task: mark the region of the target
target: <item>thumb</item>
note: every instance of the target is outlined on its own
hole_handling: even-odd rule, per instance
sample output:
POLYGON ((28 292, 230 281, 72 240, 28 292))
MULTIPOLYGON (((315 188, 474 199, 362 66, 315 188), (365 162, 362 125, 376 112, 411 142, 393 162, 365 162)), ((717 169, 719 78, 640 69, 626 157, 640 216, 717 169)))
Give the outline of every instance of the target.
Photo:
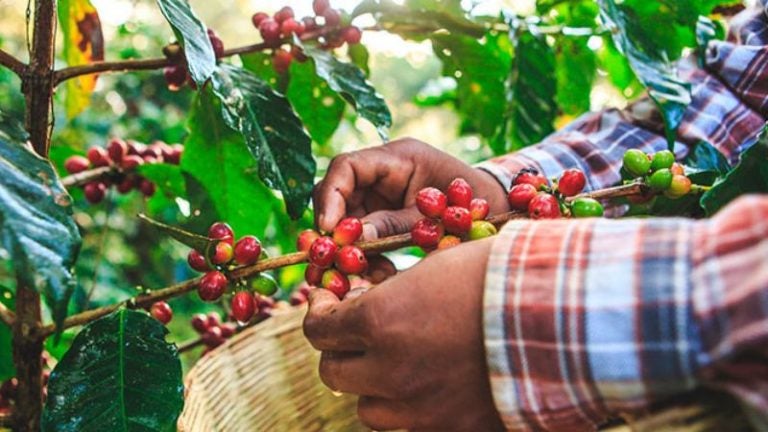
POLYGON ((363 226, 363 240, 369 241, 375 239, 409 232, 414 224, 421 216, 416 207, 413 206, 408 208, 399 210, 382 210, 371 213, 362 218, 363 226))

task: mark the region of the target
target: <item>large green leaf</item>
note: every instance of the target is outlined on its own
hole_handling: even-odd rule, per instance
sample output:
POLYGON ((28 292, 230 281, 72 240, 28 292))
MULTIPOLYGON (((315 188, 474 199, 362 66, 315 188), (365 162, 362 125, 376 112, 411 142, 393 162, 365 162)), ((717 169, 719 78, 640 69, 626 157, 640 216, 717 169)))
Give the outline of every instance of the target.
POLYGON ((682 161, 684 165, 694 170, 694 172, 711 171, 718 175, 725 175, 731 168, 729 162, 716 148, 706 141, 701 141, 693 145, 686 158, 682 161))
POLYGON ((461 6, 461 2, 456 0, 408 0, 402 4, 391 0, 363 0, 355 9, 352 14, 353 17, 365 14, 372 14, 378 26, 390 32, 395 33, 410 39, 421 40, 427 38, 432 33, 443 30, 456 35, 465 35, 477 38, 482 37, 486 30, 484 26, 469 19, 461 6))
POLYGON ((185 0, 156 0, 166 19, 172 27, 175 35, 184 49, 185 56, 190 76, 201 87, 212 75, 216 66, 215 55, 205 25, 201 22, 192 9, 190 4, 185 0))
POLYGON ((596 55, 587 45, 588 38, 584 37, 573 38, 569 37, 559 39, 555 47, 556 52, 557 104, 564 114, 577 115, 590 110, 591 92, 597 69, 596 55))
POLYGON ((243 69, 223 64, 213 76, 213 92, 221 102, 221 114, 229 127, 241 133, 253 158, 258 162, 258 175, 270 188, 281 190, 289 214, 294 218, 299 218, 306 208, 313 185, 316 165, 311 152, 311 140, 304 129, 300 120, 284 96, 276 92, 265 82, 243 69))
POLYGON ((739 162, 722 180, 718 182, 701 197, 701 204, 710 216, 732 201, 742 195, 750 193, 768 193, 768 126, 762 132, 760 137, 756 143, 742 154, 739 162))
POLYGON ((165 196, 170 198, 181 197, 185 196, 185 183, 180 166, 171 164, 161 163, 159 164, 145 164, 138 167, 137 172, 143 177, 153 182, 165 196))
POLYGON ((175 345, 165 342, 167 329, 145 313, 123 309, 91 323, 83 329, 51 374, 48 386, 48 396, 42 421, 42 431, 72 432, 103 431, 121 432, 134 431, 176 431, 176 421, 183 406, 183 390, 181 365, 175 345))
MULTIPOLYGON (((259 179, 257 165, 247 147, 241 134, 229 128, 220 115, 222 108, 218 100, 207 91, 202 91, 193 103, 188 122, 189 134, 185 142, 185 150, 181 162, 182 170, 193 178, 186 181, 187 188, 196 188, 198 184, 204 188, 212 202, 219 217, 230 224, 238 235, 252 234, 261 237, 267 225, 274 196, 259 179)), ((208 213, 209 209, 202 207, 194 210, 208 213)), ((193 190, 187 191, 194 195, 201 195, 193 190)))
MULTIPOLYGON (((12 332, 11 328, 0 321, 0 382, 7 380, 15 375, 15 367, 12 356, 12 332)), ((15 308, 13 293, 6 287, 0 285, 0 302, 13 311, 15 308)))
POLYGON ((314 65, 310 60, 303 63, 293 62, 290 69, 290 81, 287 89, 286 96, 302 120, 314 141, 322 145, 326 144, 336 130, 343 116, 345 105, 344 101, 334 91, 330 89, 327 83, 317 75, 314 65))
MULTIPOLYGON (((57 4, 58 19, 64 40, 63 55, 67 65, 72 66, 81 65, 104 59, 104 40, 100 21, 98 13, 89 0, 59 0, 57 4)), ((73 78, 67 81, 65 85, 66 90, 65 101, 66 113, 70 118, 75 116, 88 106, 90 100, 90 96, 96 85, 97 75, 91 74, 73 78)))
POLYGON ((21 127, 0 113, 0 231, 3 247, 10 255, 16 276, 20 283, 43 294, 56 322, 60 323, 65 317, 69 300, 76 283, 71 272, 82 242, 77 227, 72 218, 72 200, 60 182, 51 164, 37 155, 22 140, 21 127))
POLYGON ((342 62, 330 53, 318 48, 306 46, 303 51, 314 60, 317 75, 326 81, 330 87, 355 108, 359 115, 371 122, 376 128, 382 139, 387 140, 387 130, 392 124, 391 114, 383 98, 376 91, 366 79, 362 71, 355 65, 342 62))

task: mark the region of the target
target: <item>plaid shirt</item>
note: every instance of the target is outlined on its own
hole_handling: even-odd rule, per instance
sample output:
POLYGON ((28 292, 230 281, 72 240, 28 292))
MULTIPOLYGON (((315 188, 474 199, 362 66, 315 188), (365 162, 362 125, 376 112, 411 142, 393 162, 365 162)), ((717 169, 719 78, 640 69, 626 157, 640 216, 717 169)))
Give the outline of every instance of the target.
MULTIPOLYGON (((757 421, 768 422, 768 195, 741 197, 712 219, 698 221, 680 218, 513 221, 506 225, 493 245, 486 278, 484 325, 486 350, 495 403, 508 428, 518 430, 592 430, 618 411, 639 410, 665 397, 703 386, 725 390, 736 396, 757 421)), ((734 19, 728 40, 711 42, 706 52, 705 71, 685 65, 680 73, 693 84, 693 100, 678 131, 675 155, 683 158, 691 145, 703 139, 714 145, 732 162, 755 141, 768 113, 768 0, 763 0, 764 10, 749 10, 734 19)), ((654 152, 667 148, 659 115, 646 100, 625 109, 589 114, 535 146, 480 164, 508 189, 513 175, 522 167, 535 167, 550 178, 573 166, 587 172, 588 188, 596 189, 619 183, 621 158, 629 147, 654 152)))

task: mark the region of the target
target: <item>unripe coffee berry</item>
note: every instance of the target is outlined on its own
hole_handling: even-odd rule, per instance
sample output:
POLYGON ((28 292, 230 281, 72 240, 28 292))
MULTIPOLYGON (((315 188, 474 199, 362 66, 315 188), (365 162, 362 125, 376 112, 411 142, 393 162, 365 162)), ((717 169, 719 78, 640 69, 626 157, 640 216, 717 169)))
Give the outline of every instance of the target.
POLYGON ((359 247, 352 245, 345 245, 336 253, 335 260, 335 265, 338 270, 345 274, 362 274, 367 270, 368 262, 365 255, 359 247))
POLYGON ((416 202, 417 209, 425 216, 433 218, 439 218, 447 206, 448 199, 446 195, 436 188, 430 187, 421 189, 418 193, 415 200, 416 202))
POLYGON ((571 207, 571 214, 576 218, 601 217, 604 212, 603 206, 596 200, 588 197, 581 197, 574 200, 571 207))
POLYGON ((171 307, 164 301, 160 301, 153 304, 150 309, 150 313, 152 317, 153 317, 163 324, 167 324, 172 320, 173 314, 171 307))
POLYGON ((249 235, 241 238, 236 244, 234 250, 234 259, 241 265, 250 265, 256 263, 259 259, 261 254, 262 248, 260 241, 254 236, 249 235))
POLYGON ((529 202, 528 211, 529 217, 533 219, 552 219, 561 217, 561 213, 559 203, 556 197, 548 193, 540 192, 529 202))
POLYGON ((338 247, 331 237, 323 236, 314 241, 309 251, 309 262, 319 267, 324 268, 330 267, 332 264, 338 247))
POLYGON ((336 226, 333 231, 333 239, 338 245, 342 246, 351 244, 357 241, 362 234, 363 230, 362 222, 358 218, 348 217, 349 218, 342 219, 336 226))
POLYGON ((527 210, 530 202, 537 194, 536 187, 528 183, 522 183, 512 186, 508 194, 508 203, 513 210, 527 210))
POLYGON ((429 218, 424 218, 415 223, 411 230, 412 241, 416 245, 427 251, 435 248, 443 235, 444 229, 442 225, 429 218))
POLYGON ((563 173, 558 182, 558 191, 564 196, 568 197, 577 195, 584 189, 586 182, 586 178, 583 172, 577 169, 568 169, 563 173))
POLYGON ((191 324, 194 330, 200 333, 204 333, 209 327, 208 323, 207 316, 203 314, 195 314, 191 320, 191 324))
POLYGON ((541 190, 548 186, 548 182, 547 178, 540 174, 534 171, 524 170, 517 175, 514 179, 512 183, 513 185, 528 184, 534 187, 536 191, 541 190))
POLYGON ((661 169, 670 169, 675 162, 675 154, 668 150, 664 150, 658 152, 653 155, 650 168, 653 172, 661 169))
POLYGON ((684 175, 685 173, 684 168, 681 164, 677 163, 673 163, 672 167, 670 169, 673 175, 684 175))
POLYGON ((491 223, 482 219, 477 221, 473 221, 468 236, 469 240, 477 240, 495 235, 497 231, 496 227, 491 223))
POLYGON ((472 187, 462 178, 455 178, 449 185, 446 191, 447 198, 449 206, 455 206, 462 207, 469 210, 473 195, 472 187))
POLYGON ((116 138, 110 141, 107 147, 107 152, 110 159, 119 165, 122 161, 123 157, 127 155, 128 149, 127 144, 122 139, 116 138))
POLYGON ((215 245, 213 254, 209 257, 211 262, 216 265, 224 265, 228 263, 233 259, 234 253, 232 245, 224 241, 220 241, 215 245))
POLYGON ((228 284, 228 279, 224 274, 218 271, 210 271, 201 278, 198 285, 198 293, 201 299, 205 301, 214 301, 219 299, 223 294, 228 284))
POLYGON ((208 232, 208 238, 214 239, 229 243, 231 246, 234 242, 234 233, 231 227, 227 223, 221 222, 217 222, 212 224, 208 232))
POLYGON ((277 283, 273 277, 267 274, 261 274, 251 281, 251 288, 255 291, 262 295, 267 296, 272 296, 278 291, 278 287, 277 283))
POLYGON ((84 194, 87 201, 92 204, 96 204, 102 201, 105 197, 107 188, 105 184, 101 182, 92 182, 86 184, 83 188, 84 194))
POLYGON ((194 270, 200 272, 206 272, 211 269, 206 260, 203 254, 196 250, 190 250, 187 259, 188 265, 194 270))
POLYGON ((636 149, 631 149, 626 151, 623 157, 623 168, 631 175, 638 177, 646 175, 650 169, 651 163, 648 157, 643 151, 636 149))
POLYGON ((85 157, 75 155, 77 156, 72 156, 66 159, 64 166, 66 171, 71 174, 75 174, 84 171, 88 169, 90 165, 90 161, 85 157))
POLYGON ((453 206, 448 206, 444 212, 441 219, 446 231, 452 234, 460 235, 469 231, 472 224, 472 218, 468 209, 463 207, 453 206))
POLYGON ((658 191, 662 191, 667 190, 670 186, 672 182, 673 176, 672 172, 667 168, 662 168, 657 170, 650 175, 648 179, 648 185, 653 189, 658 191))
POLYGON ((350 289, 350 282, 347 276, 335 269, 329 269, 324 272, 322 279, 322 287, 334 293, 339 299, 343 299, 346 294, 350 289))
POLYGON ((231 305, 231 312, 233 317, 239 322, 244 323, 250 321, 255 313, 256 307, 256 303, 252 294, 247 291, 239 291, 232 296, 231 305))
POLYGON ((300 233, 297 239, 297 250, 303 252, 308 252, 312 244, 316 239, 320 237, 319 233, 311 229, 307 229, 300 233))
POLYGON ((438 243, 437 248, 439 250, 447 249, 458 245, 461 243, 461 239, 459 237, 451 235, 446 235, 440 239, 438 243))
POLYGON ((322 282, 322 276, 325 270, 324 268, 315 265, 310 263, 305 270, 305 280, 309 285, 316 286, 320 286, 322 282))
POLYGON ((669 187, 664 193, 665 196, 672 199, 676 199, 681 197, 689 193, 691 189, 692 184, 690 179, 683 175, 674 175, 671 182, 669 187))
POLYGON ((488 215, 490 210, 488 202, 484 199, 480 198, 476 198, 471 201, 470 206, 470 213, 472 220, 482 220, 486 219, 488 215))

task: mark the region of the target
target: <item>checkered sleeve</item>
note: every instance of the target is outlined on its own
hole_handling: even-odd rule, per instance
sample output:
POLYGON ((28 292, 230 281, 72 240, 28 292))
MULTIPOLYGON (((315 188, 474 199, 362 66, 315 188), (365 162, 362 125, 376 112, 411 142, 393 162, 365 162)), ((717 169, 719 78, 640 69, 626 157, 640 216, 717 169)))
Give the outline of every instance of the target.
POLYGON ((768 281, 768 196, 746 196, 729 205, 713 219, 698 221, 677 218, 514 221, 507 224, 494 242, 487 270, 484 321, 486 350, 494 399, 505 424, 512 430, 593 430, 613 414, 641 409, 653 402, 701 386, 716 387, 732 393, 756 412, 768 417, 768 281))

